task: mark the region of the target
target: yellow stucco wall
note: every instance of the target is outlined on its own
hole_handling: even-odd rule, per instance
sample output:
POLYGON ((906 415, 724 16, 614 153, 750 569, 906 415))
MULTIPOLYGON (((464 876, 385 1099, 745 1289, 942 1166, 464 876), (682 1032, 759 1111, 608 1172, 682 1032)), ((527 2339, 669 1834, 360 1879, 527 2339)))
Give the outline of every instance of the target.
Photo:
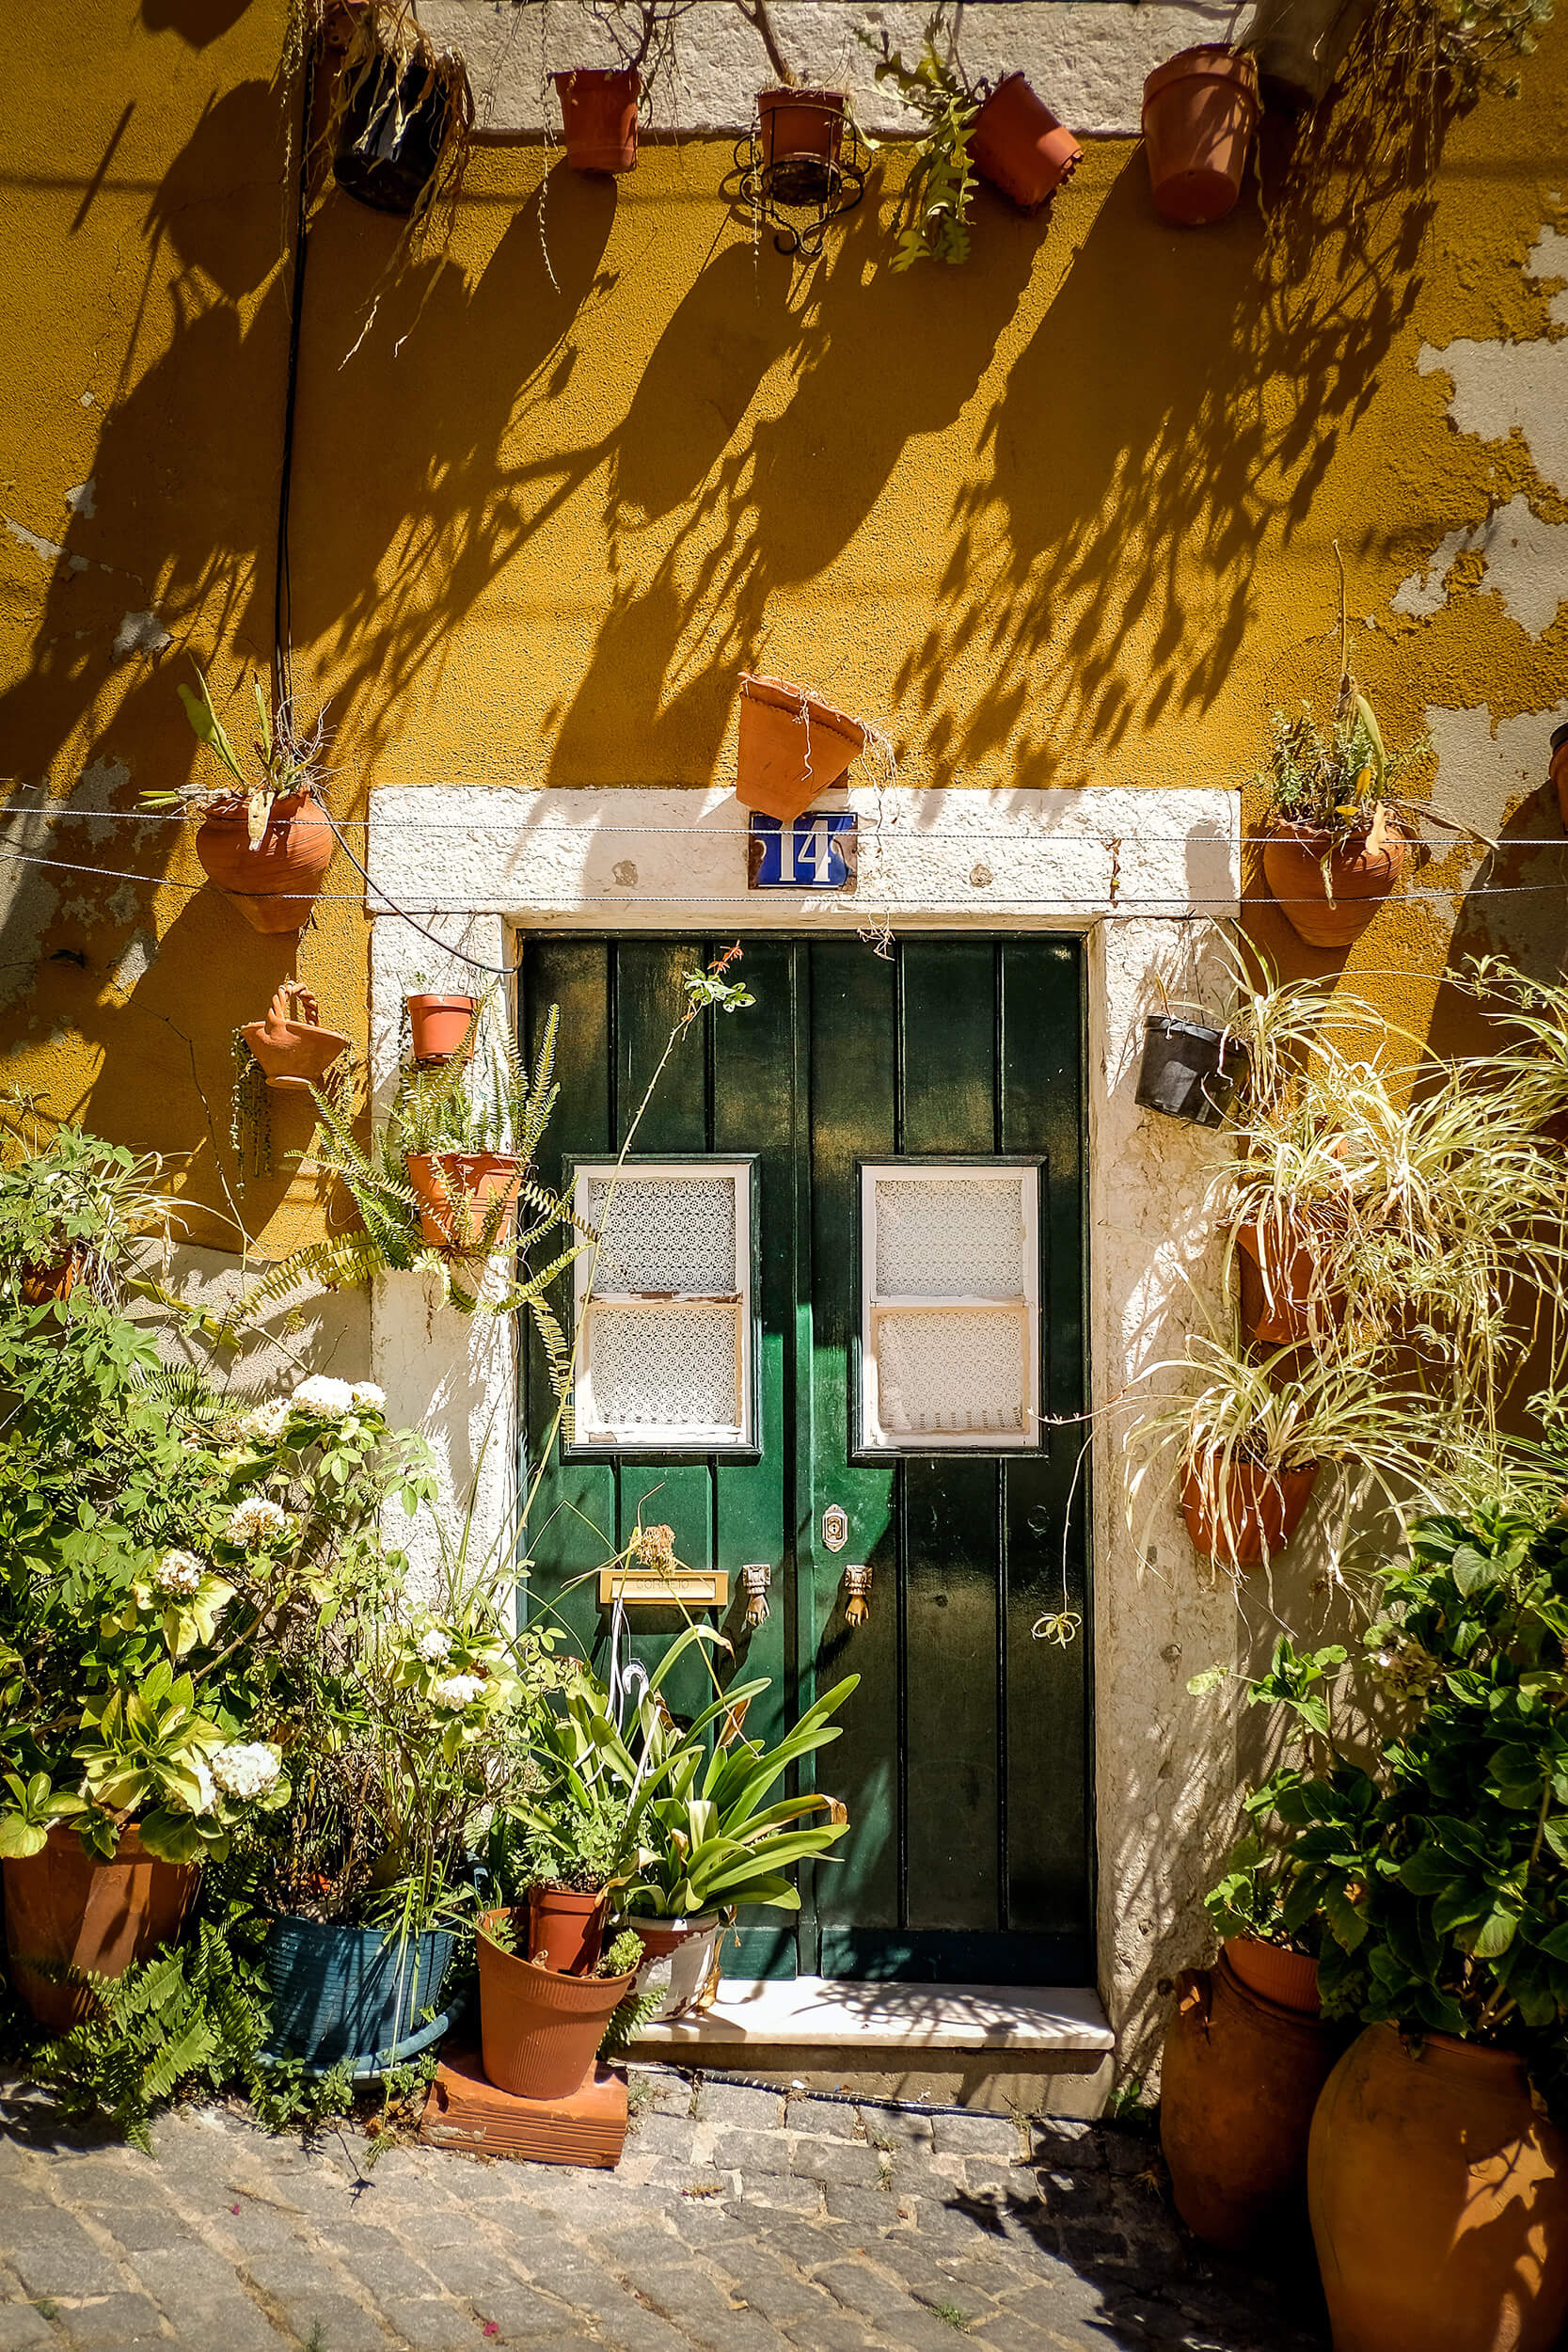
MULTIPOLYGON (((1267 704, 1323 677, 1337 595, 1332 541, 1347 558, 1358 665, 1394 741, 1418 733, 1424 712, 1486 708, 1483 734, 1568 696, 1568 620, 1530 633, 1477 553, 1461 553, 1437 611, 1402 618, 1391 600, 1445 540, 1523 491, 1540 523, 1568 526, 1568 482, 1525 437, 1458 431, 1440 354, 1457 339, 1529 343, 1531 369, 1568 329, 1548 228, 1568 218, 1568 21, 1526 67, 1518 102, 1488 101, 1451 126, 1434 180, 1412 169, 1393 192, 1268 151, 1268 217, 1253 188, 1226 225, 1185 234, 1157 222, 1135 143, 1095 142, 1049 221, 1023 221, 983 192, 969 266, 889 272, 892 161, 814 273, 793 271, 727 202, 728 141, 653 146, 618 186, 574 176, 537 147, 481 144, 446 256, 390 277, 397 226, 328 192, 313 218, 299 386, 292 537, 296 682, 332 706, 335 813, 359 819, 382 783, 700 784, 730 771, 735 674, 757 666, 801 678, 892 732, 910 784, 1240 784, 1259 758, 1267 704)), ((286 338, 280 0, 147 0, 114 14, 40 0, 11 62, 0 391, 0 765, 22 787, 131 812, 139 790, 182 781, 198 756, 173 691, 195 651, 222 697, 269 659, 286 338)), ((118 820, 26 832, 27 851, 166 879, 163 886, 29 867, 0 936, 4 1076, 112 1136, 177 1154, 199 1238, 221 1243, 231 1027, 264 1009, 292 944, 257 937, 200 879, 187 829, 118 820)), ((363 1039, 367 933, 352 871, 340 856, 297 961, 328 1022, 363 1039)), ((1454 913, 1412 901, 1384 913, 1349 961, 1408 1018, 1430 1015, 1454 913)), ((1509 736, 1492 816, 1531 835, 1559 828, 1544 785, 1547 719, 1509 736)), ((1502 868, 1550 887, 1488 906, 1513 944, 1557 948, 1563 859, 1521 850, 1502 868)), ((240 1205, 270 1251, 309 1230, 310 1189, 274 1178, 240 1205)), ((1315 964, 1263 906, 1257 932, 1292 971, 1315 964)), ((1475 900, 1462 936, 1478 945, 1492 916, 1475 900)))

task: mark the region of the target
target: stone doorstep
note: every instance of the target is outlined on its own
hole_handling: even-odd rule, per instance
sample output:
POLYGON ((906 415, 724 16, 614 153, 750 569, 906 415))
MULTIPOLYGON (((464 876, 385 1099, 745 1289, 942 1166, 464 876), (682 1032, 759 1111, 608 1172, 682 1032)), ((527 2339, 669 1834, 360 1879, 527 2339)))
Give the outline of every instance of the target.
POLYGON ((711 2009, 693 2016, 649 2025, 632 2045, 630 2057, 764 2080, 781 2089, 851 2089, 863 2095, 1086 2115, 1100 2113, 1111 2083, 1115 2041, 1097 1996, 1088 1989, 927 1985, 821 1979, 725 1979, 711 2009))

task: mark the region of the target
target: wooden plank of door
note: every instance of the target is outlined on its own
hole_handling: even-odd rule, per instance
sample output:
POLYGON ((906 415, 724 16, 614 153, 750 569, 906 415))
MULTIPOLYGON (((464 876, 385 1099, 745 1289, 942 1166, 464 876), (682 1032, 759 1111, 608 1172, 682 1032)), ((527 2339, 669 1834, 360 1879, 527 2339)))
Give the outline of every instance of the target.
MULTIPOLYGON (((905 1459, 902 1493, 904 1710, 901 1745, 907 1924, 912 1929, 997 1929, 1001 1923, 998 1715, 999 1473, 996 1463, 913 1454, 905 1459)), ((908 939, 902 948, 903 1152, 990 1156, 996 1149, 996 949, 990 941, 945 942, 908 939)))
MULTIPOLYGON (((556 1068, 561 1095, 540 1151, 539 1172, 543 1183, 563 1191, 568 1182, 566 1156, 604 1153, 610 1144, 610 1007, 608 975, 612 951, 608 943, 537 937, 527 944, 521 975, 520 1033, 528 1041, 531 1062, 551 1004, 561 1012, 556 1068)), ((557 1446, 541 1480, 526 1538, 534 1562, 526 1606, 531 1616, 564 1625, 581 1654, 593 1660, 601 1629, 592 1578, 615 1543, 614 1471, 610 1464, 565 1460, 557 1446)), ((526 1341, 523 1494, 556 1409, 544 1355, 531 1325, 526 1341)), ((571 1329, 572 1283, 569 1272, 558 1287, 556 1306, 564 1329, 571 1329)))
MULTIPOLYGON (((1006 1523, 1007 1925, 1051 1939, 1059 1948, 1054 1969, 1061 1979, 1092 1978, 1087 1755, 1090 1652, 1085 1568, 1088 1465, 1073 1484, 1088 1431, 1071 1424, 1052 1430, 1048 1455, 1008 1465, 1006 1523), (1083 1616, 1081 1630, 1066 1644, 1034 1636, 1036 1625, 1065 1611, 1083 1616)), ((1047 1410, 1070 1416, 1083 1407, 1083 950, 1076 941, 1010 940, 1002 948, 1002 1093, 1004 1147, 1048 1151, 1041 1220, 1047 1410)))
POLYGON ((811 1477, 800 1498, 797 1536, 802 1657, 813 1658, 816 1696, 852 1670, 863 1678, 842 1713, 843 1736, 816 1758, 815 1785, 842 1797, 849 1810, 851 1832, 814 1873, 824 1974, 856 1974, 853 1929, 895 1929, 900 1923, 897 1777, 899 1727, 898 1600, 891 1459, 850 1463, 851 1358, 859 1327, 859 1159, 887 1157, 895 1148, 895 967, 857 941, 819 940, 809 949, 813 1274, 809 1393, 803 1379, 800 1411, 810 1413, 811 1477), (847 1564, 870 1565, 875 1572, 868 1623, 849 1629, 840 1580, 847 1564), (835 1502, 848 1515, 848 1542, 835 1554, 822 1541, 822 1512, 835 1502))

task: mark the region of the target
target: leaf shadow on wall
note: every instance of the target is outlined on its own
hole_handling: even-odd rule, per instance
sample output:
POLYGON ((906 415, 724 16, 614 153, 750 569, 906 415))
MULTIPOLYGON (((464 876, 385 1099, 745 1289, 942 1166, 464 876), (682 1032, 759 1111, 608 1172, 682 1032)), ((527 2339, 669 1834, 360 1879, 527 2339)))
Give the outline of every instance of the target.
MULTIPOLYGON (((768 599, 818 579, 847 548, 876 505, 911 440, 950 428, 982 380, 1029 277, 1037 233, 999 237, 985 269, 893 275, 875 201, 850 217, 825 261, 806 273, 748 237, 719 251, 678 307, 647 366, 616 442, 607 516, 614 592, 581 684, 546 720, 557 731, 548 779, 620 781, 627 774, 692 782, 692 744, 715 747, 726 724, 738 669, 767 665, 768 599), (785 398, 770 407, 768 375, 783 361, 788 373, 785 398), (672 538, 666 519, 684 507, 672 538)), ((831 674, 810 681, 832 693, 831 674)))

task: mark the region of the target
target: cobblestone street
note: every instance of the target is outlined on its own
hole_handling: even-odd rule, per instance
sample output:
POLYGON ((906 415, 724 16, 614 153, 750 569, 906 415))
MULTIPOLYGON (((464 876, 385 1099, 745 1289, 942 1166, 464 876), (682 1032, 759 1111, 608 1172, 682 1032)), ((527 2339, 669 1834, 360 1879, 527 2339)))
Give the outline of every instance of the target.
POLYGON ((1109 2125, 1015 2122, 992 2114, 911 2113, 658 2074, 633 2074, 637 2122, 618 2173, 567 2170, 399 2145, 366 2171, 358 2132, 328 2132, 309 2153, 223 2108, 184 2109, 153 2126, 158 2162, 63 2124, 30 2092, 0 2106, 0 2352, 133 2352, 170 2343, 209 2352, 432 2352, 493 2344, 549 2352, 947 2352, 962 2339, 1004 2352, 1098 2352, 1158 2344, 1196 2352, 1319 2352, 1303 2296, 1249 2278, 1195 2249, 1170 2217, 1150 2139, 1109 2125))

